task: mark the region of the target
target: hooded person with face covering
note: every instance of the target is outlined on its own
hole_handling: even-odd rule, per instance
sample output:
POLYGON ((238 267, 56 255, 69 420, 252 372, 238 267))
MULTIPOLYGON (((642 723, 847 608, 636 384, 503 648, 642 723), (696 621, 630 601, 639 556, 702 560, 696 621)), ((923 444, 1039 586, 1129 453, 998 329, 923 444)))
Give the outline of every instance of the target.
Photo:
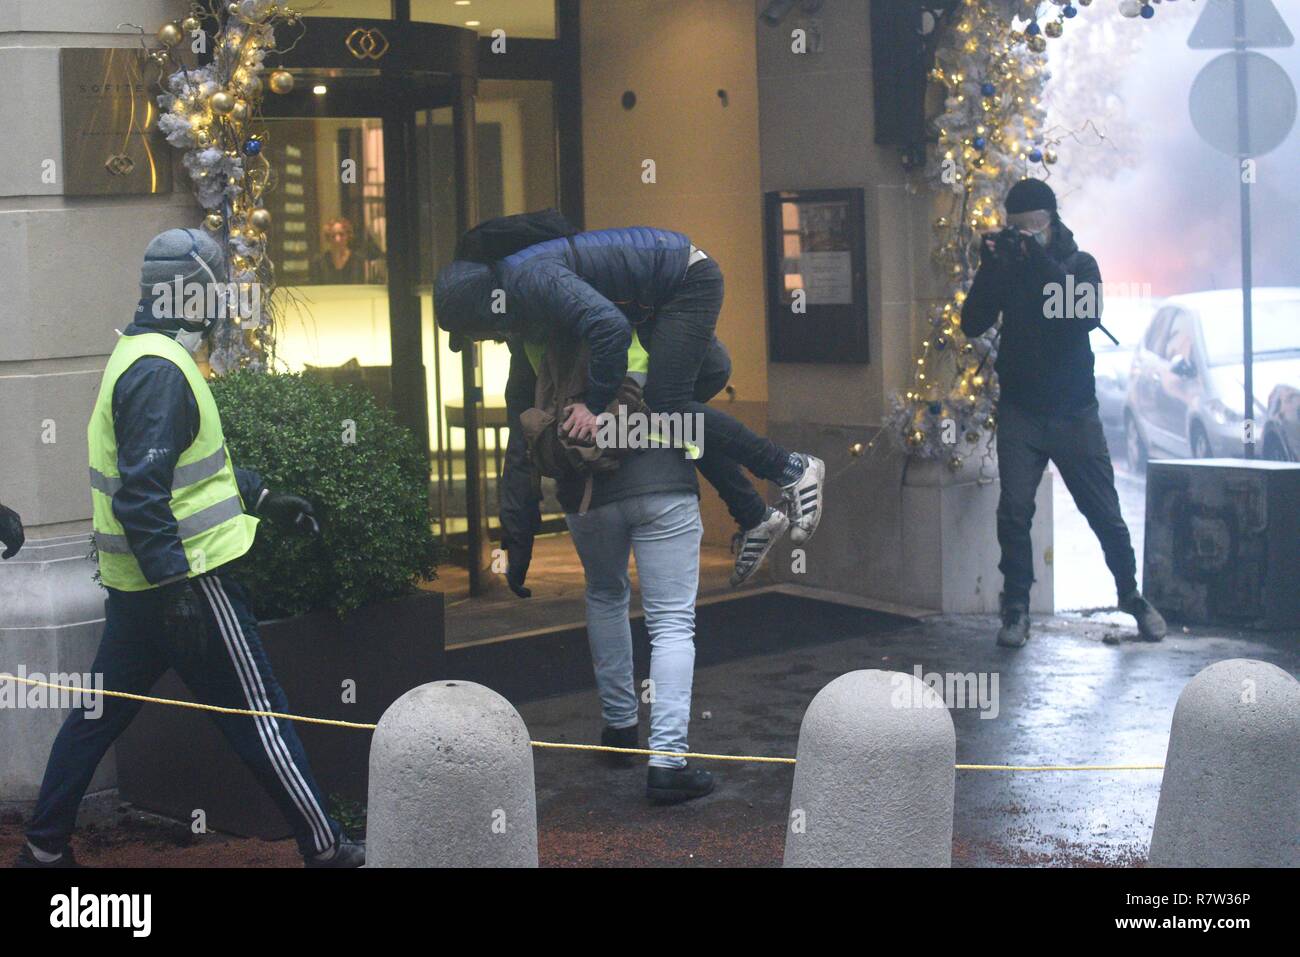
MULTIPOLYGON (((92 669, 110 690, 145 695, 168 667, 173 667, 201 702, 237 709, 286 712, 289 704, 269 667, 248 597, 226 568, 251 548, 259 517, 306 535, 319 531, 310 501, 270 490, 256 473, 235 467, 225 446, 219 412, 192 355, 224 312, 228 285, 221 247, 206 232, 173 228, 153 238, 146 250, 141 275, 141 300, 109 359, 88 429, 94 534, 101 580, 108 593, 104 634, 92 669)), ((220 729, 292 825, 307 867, 357 867, 364 863, 364 847, 346 839, 328 814, 293 725, 275 718, 215 715, 220 729)), ((140 709, 140 703, 109 697, 96 721, 74 708, 54 741, 19 867, 74 866, 69 845, 80 802, 103 755, 140 709)))
POLYGON ((999 382, 997 445, 1001 491, 996 515, 1004 584, 998 645, 1022 647, 1030 635, 1029 594, 1034 578, 1030 533, 1038 485, 1048 461, 1054 462, 1074 500, 1096 534, 1116 583, 1120 610, 1134 616, 1143 640, 1160 641, 1167 631, 1164 619, 1137 590, 1135 556, 1114 483, 1114 474, 1098 411, 1089 332, 1101 325, 1101 274, 1096 258, 1080 249, 1070 229, 1061 221, 1054 192, 1045 181, 1025 178, 1012 187, 1005 199, 1008 229, 981 238, 981 263, 963 305, 961 327, 966 337, 980 336, 1001 319, 996 368, 999 382))

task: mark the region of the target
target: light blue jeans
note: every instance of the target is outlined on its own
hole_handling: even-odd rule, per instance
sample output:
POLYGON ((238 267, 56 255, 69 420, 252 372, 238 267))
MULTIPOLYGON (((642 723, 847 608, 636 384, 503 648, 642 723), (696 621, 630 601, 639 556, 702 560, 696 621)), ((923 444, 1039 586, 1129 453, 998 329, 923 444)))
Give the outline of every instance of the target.
MULTIPOLYGON (((586 574, 587 629, 604 722, 612 728, 626 728, 638 724, 638 695, 634 686, 632 637, 628 614, 630 598, 629 553, 635 554, 643 608, 652 644, 649 685, 644 696, 651 706, 649 748, 655 750, 686 752, 694 662, 695 601, 697 596, 702 528, 698 497, 689 493, 660 493, 633 497, 593 508, 585 515, 569 514, 566 520, 586 574)), ((681 767, 686 760, 655 756, 648 763, 664 767, 681 767)))

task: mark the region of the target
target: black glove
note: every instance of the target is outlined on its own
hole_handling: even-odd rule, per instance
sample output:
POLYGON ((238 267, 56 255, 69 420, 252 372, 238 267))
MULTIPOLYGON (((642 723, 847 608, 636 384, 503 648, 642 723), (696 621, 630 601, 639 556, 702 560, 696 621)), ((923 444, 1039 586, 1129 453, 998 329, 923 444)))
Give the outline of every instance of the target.
POLYGON ((201 650, 206 643, 207 625, 203 604, 189 581, 181 581, 162 587, 164 625, 168 644, 173 649, 173 661, 192 659, 201 655, 201 650))
POLYGON ((6 547, 0 557, 7 560, 17 554, 25 542, 25 534, 20 516, 11 509, 0 504, 0 540, 6 547))
POLYGON ((525 587, 524 583, 531 561, 533 546, 533 542, 531 538, 526 542, 516 542, 510 539, 502 543, 506 546, 508 560, 507 565, 506 577, 507 583, 513 593, 522 598, 530 598, 532 593, 530 588, 525 587))
POLYGON ((258 515, 266 516, 280 526, 301 534, 316 535, 320 532, 319 524, 314 514, 314 508, 308 500, 299 496, 283 493, 267 492, 262 498, 256 510, 258 515))

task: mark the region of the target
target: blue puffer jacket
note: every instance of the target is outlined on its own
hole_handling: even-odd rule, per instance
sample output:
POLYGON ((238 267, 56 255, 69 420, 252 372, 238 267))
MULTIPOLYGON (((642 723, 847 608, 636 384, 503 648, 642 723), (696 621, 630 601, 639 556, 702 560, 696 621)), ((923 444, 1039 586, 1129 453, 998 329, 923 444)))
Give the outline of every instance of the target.
POLYGON ((633 326, 647 320, 675 292, 684 278, 690 253, 690 238, 680 233, 648 227, 633 227, 586 232, 536 244, 491 266, 458 260, 442 271, 435 287, 435 311, 441 328, 477 339, 521 337, 539 342, 558 329, 586 341, 591 353, 586 403, 594 413, 602 412, 613 398, 625 374, 633 326))

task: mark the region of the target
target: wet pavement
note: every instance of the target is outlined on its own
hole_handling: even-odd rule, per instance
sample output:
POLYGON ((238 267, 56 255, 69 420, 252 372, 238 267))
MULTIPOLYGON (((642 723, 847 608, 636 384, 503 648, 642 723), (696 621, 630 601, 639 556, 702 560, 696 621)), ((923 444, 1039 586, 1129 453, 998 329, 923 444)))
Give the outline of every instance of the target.
MULTIPOLYGON (((935 618, 896 629, 725 661, 697 668, 690 746, 701 752, 794 756, 802 712, 818 690, 841 673, 862 668, 985 675, 988 706, 953 710, 959 763, 1093 764, 1163 763, 1175 700, 1187 681, 1206 665, 1225 658, 1250 657, 1270 661, 1294 674, 1300 667, 1300 633, 1265 633, 1203 628, 1177 632, 1160 645, 1137 642, 1131 623, 1118 614, 1041 620, 1028 646, 1016 652, 994 645, 995 619, 982 616, 935 618)), ((644 768, 610 770, 589 755, 539 750, 535 760, 542 861, 544 865, 776 866, 781 862, 792 767, 709 762, 719 781, 714 795, 681 806, 653 809, 643 798, 644 768)), ((1021 773, 957 771, 954 865, 1134 866, 1144 863, 1161 784, 1159 771, 1021 773)), ((600 722, 595 691, 581 691, 519 705, 534 739, 591 743, 599 740, 600 722)))

